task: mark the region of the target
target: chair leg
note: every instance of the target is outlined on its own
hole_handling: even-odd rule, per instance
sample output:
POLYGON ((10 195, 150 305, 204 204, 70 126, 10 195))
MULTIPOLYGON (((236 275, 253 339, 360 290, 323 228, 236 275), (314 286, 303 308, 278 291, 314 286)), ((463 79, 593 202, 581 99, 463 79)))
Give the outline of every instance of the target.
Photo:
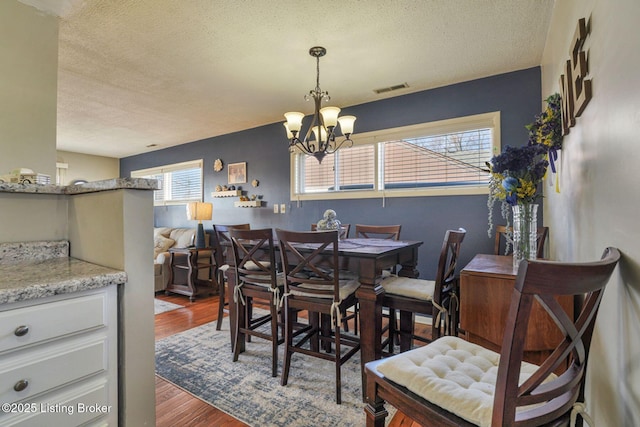
POLYGON ((340 364, 341 355, 340 340, 341 338, 340 325, 337 324, 335 327, 334 338, 335 336, 335 362, 336 400, 336 404, 341 404, 341 362, 340 364))
POLYGON ((322 314, 320 318, 321 320, 321 328, 319 332, 320 336, 329 338, 321 341, 324 345, 324 351, 327 353, 331 353, 332 349, 332 345, 330 340, 332 333, 332 329, 333 325, 331 323, 331 317, 327 314, 322 314))
POLYGON ((394 351, 394 346, 400 347, 401 341, 400 329, 397 321, 396 310, 392 308, 388 308, 388 339, 388 353, 393 355, 394 351))
POLYGON ((317 331, 310 339, 310 349, 315 352, 319 351, 321 343, 319 338, 320 336, 321 325, 319 313, 308 311, 308 318, 309 324, 313 330, 317 331))
POLYGON ((219 291, 219 300, 218 315, 216 327, 216 330, 221 330, 222 323, 224 315, 225 299, 225 282, 224 273, 221 272, 218 277, 219 291))
MULTIPOLYGON (((238 344, 238 342, 240 334, 240 322, 238 321, 235 326, 235 334, 233 337, 233 346, 232 350, 233 352, 233 362, 239 361, 238 360, 240 351, 240 347, 238 344)), ((235 303, 236 305, 236 312, 240 312, 239 311, 237 306, 242 303, 239 301, 235 303)), ((248 326, 245 322, 245 327, 249 327, 248 326)))
POLYGON ((414 331, 414 313, 406 311, 400 310, 400 352, 404 352, 410 350, 412 346, 413 337, 414 331))
POLYGON ((277 377, 278 354, 279 334, 278 315, 278 311, 277 307, 273 303, 273 296, 270 302, 271 322, 272 354, 272 377, 277 377))
POLYGON ((347 315, 347 311, 345 310, 342 314, 342 326, 345 332, 349 332, 348 320, 346 319, 347 315))
POLYGON ((284 308, 285 312, 285 342, 284 353, 283 368, 281 376, 281 385, 283 386, 287 385, 288 378, 291 361, 291 357, 292 353, 291 348, 293 345, 293 322, 292 315, 285 298, 285 304, 284 308))
MULTIPOLYGON (((251 327, 251 323, 253 318, 253 309, 252 298, 247 298, 246 304, 246 308, 245 312, 246 318, 245 323, 247 327, 251 327)), ((251 335, 247 333, 246 338, 246 342, 251 342, 251 335)))

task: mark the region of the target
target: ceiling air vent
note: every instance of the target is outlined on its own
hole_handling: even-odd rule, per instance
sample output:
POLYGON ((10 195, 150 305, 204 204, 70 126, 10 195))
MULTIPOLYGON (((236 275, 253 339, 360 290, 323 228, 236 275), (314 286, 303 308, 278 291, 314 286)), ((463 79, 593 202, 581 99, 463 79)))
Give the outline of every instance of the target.
POLYGON ((407 83, 404 83, 400 84, 388 87, 376 89, 372 90, 377 94, 380 94, 389 92, 409 87, 407 83))

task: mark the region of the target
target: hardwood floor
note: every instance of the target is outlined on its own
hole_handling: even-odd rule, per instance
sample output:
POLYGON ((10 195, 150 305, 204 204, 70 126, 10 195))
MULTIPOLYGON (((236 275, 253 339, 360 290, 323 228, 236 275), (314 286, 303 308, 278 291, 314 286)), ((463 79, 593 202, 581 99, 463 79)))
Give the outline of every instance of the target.
MULTIPOLYGON (((189 393, 156 376, 156 427, 172 427, 177 425, 187 427, 232 427, 247 426, 244 423, 193 396, 189 393)), ((156 340, 199 326, 217 319, 218 303, 218 296, 200 297, 194 302, 189 302, 188 297, 177 295, 166 296, 162 293, 158 293, 155 298, 185 306, 184 308, 170 311, 155 316, 155 336, 156 340)), ((420 425, 412 421, 398 411, 388 427, 420 427, 420 425)))

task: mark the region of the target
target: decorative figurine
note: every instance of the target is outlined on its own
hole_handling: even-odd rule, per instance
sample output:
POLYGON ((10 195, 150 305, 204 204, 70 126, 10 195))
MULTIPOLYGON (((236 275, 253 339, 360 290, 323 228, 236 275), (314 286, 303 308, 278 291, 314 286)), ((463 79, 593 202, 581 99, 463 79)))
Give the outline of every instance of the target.
POLYGON ((336 212, 331 209, 327 209, 324 213, 323 218, 317 222, 316 229, 319 230, 339 230, 341 223, 336 217, 336 212))

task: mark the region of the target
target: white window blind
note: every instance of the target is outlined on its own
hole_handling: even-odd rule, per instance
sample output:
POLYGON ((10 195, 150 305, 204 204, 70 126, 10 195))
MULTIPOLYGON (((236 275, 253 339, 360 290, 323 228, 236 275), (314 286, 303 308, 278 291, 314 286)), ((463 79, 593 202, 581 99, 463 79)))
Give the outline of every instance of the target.
POLYGON ((159 190, 154 191, 154 205, 179 204, 183 204, 194 201, 202 201, 203 189, 203 179, 202 160, 192 161, 174 164, 136 171, 132 171, 131 176, 133 177, 155 179, 159 181, 159 190))
POLYGON ((500 152, 500 112, 491 112, 477 115, 372 132, 354 136, 355 144, 352 148, 343 148, 324 158, 320 165, 314 157, 298 154, 292 154, 292 181, 291 199, 305 200, 341 198, 398 197, 461 194, 486 194, 488 190, 488 175, 485 164, 495 154, 500 152))
POLYGON ((492 157, 492 129, 479 129, 470 131, 393 141, 383 143, 384 161, 384 189, 405 188, 416 188, 428 186, 477 184, 488 184, 485 162, 492 157))
POLYGON ((362 145, 343 150, 327 155, 320 164, 313 156, 302 156, 304 171, 304 192, 309 193, 373 189, 375 176, 374 145, 362 145))

